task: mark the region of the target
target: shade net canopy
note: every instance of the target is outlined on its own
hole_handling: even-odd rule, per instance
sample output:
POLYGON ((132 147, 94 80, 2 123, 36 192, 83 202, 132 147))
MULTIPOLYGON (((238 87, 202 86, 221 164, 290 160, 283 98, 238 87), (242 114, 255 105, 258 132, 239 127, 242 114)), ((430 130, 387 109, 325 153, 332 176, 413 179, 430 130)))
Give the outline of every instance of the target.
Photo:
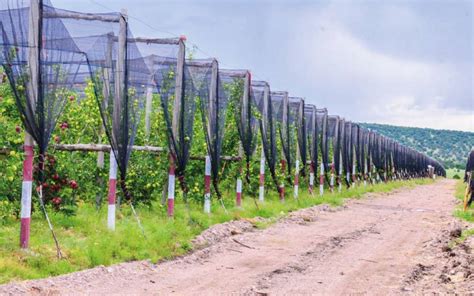
POLYGON ((84 87, 80 82, 85 79, 84 75, 90 78, 90 73, 87 69, 87 56, 76 44, 61 18, 49 17, 57 11, 48 1, 40 1, 36 17, 32 19, 30 9, 30 1, 17 1, 1 1, 0 6, 0 62, 9 80, 20 115, 21 120, 26 130, 33 138, 38 146, 40 157, 45 154, 57 121, 63 110, 67 101, 74 93, 73 89, 84 87))
POLYGON ((352 150, 352 138, 351 134, 352 122, 348 121, 347 120, 344 124, 344 131, 343 156, 344 172, 346 176, 345 181, 346 179, 346 183, 348 186, 350 181, 346 177, 352 173, 352 168, 353 162, 352 155, 353 157, 352 150))
MULTIPOLYGON (((57 12, 57 16, 61 18, 65 26, 71 34, 78 47, 87 55, 92 84, 99 108, 106 134, 119 168, 122 188, 127 199, 131 198, 125 184, 129 160, 143 108, 147 88, 152 86, 152 75, 138 48, 138 44, 128 27, 127 16, 119 13, 110 13, 94 14, 92 19, 85 15, 70 11, 62 10, 57 12)), ((88 84, 87 80, 82 83, 88 84)))
MULTIPOLYGON (((344 118, 340 118, 339 122, 338 135, 339 163, 337 166, 337 174, 341 176, 344 172, 345 162, 344 164, 345 146, 345 120, 344 118)), ((341 179, 339 179, 339 182, 341 182, 341 179)))
POLYGON ((296 130, 296 140, 295 145, 297 145, 295 151, 295 159, 300 159, 300 174, 304 177, 306 172, 307 152, 307 147, 306 128, 304 112, 305 106, 305 99, 298 97, 289 97, 289 107, 290 121, 290 125, 295 132, 296 130))
POLYGON ((179 38, 163 39, 151 39, 141 38, 136 40, 139 50, 144 56, 144 60, 150 71, 153 93, 159 95, 161 109, 166 127, 166 137, 171 157, 175 165, 175 174, 184 193, 188 193, 188 187, 185 181, 185 172, 190 156, 190 151, 193 140, 194 123, 196 108, 196 102, 202 92, 202 88, 206 88, 210 77, 207 72, 209 67, 200 68, 195 65, 191 65, 185 61, 185 47, 184 40, 179 38))
POLYGON ((310 104, 306 104, 304 109, 305 123, 306 130, 307 146, 307 150, 309 155, 311 166, 313 171, 317 168, 318 158, 318 142, 319 144, 317 129, 317 121, 316 114, 317 110, 315 106, 310 104))
POLYGON ((319 145, 322 163, 324 167, 324 171, 326 176, 325 180, 329 183, 329 178, 326 177, 329 171, 329 151, 328 128, 328 112, 326 108, 316 109, 316 117, 317 121, 316 123, 317 133, 319 140, 319 145))
POLYGON ((328 137, 331 144, 332 149, 333 161, 333 165, 337 172, 338 169, 340 164, 340 153, 339 132, 340 120, 339 116, 331 115, 329 116, 328 117, 328 137))
POLYGON ((275 115, 273 103, 271 99, 271 93, 269 84, 264 81, 252 81, 251 86, 251 98, 257 108, 259 115, 258 121, 259 123, 260 133, 266 161, 277 192, 279 188, 278 180, 276 174, 276 168, 278 157, 277 142, 276 138, 277 118, 275 115))
MULTIPOLYGON (((251 158, 255 150, 257 143, 257 134, 255 131, 258 125, 257 117, 258 110, 254 96, 251 84, 251 76, 249 70, 229 70, 225 69, 219 71, 219 78, 224 87, 225 91, 230 92, 231 101, 235 104, 235 111, 234 116, 237 126, 239 137, 246 160, 246 178, 247 182, 250 182, 250 164, 251 158)), ((262 103, 263 92, 258 99, 262 103)))
POLYGON ((272 91, 270 95, 271 95, 272 106, 273 110, 273 114, 276 118, 277 128, 280 142, 281 146, 282 158, 286 163, 287 176, 286 176, 289 183, 292 184, 292 180, 291 176, 292 174, 293 158, 296 153, 296 127, 293 123, 295 116, 290 114, 290 112, 288 92, 284 91, 272 91))
POLYGON ((223 137, 224 137, 226 113, 230 95, 230 89, 226 88, 223 80, 219 75, 218 63, 216 59, 198 60, 189 61, 189 65, 194 64, 190 71, 200 75, 207 75, 209 79, 206 79, 207 85, 202 88, 199 97, 199 104, 202 117, 203 127, 206 140, 208 153, 211 161, 211 171, 212 183, 219 199, 222 196, 218 187, 222 145, 223 137))

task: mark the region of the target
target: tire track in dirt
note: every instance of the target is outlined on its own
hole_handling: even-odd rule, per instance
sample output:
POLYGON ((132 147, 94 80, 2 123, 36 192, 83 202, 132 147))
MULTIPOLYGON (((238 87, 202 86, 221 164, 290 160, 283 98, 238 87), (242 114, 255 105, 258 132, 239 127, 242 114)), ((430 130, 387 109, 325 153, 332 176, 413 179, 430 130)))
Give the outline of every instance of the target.
POLYGON ((398 190, 389 194, 377 194, 365 199, 348 201, 345 206, 335 210, 320 206, 295 212, 267 229, 241 233, 238 229, 228 230, 239 225, 246 231, 250 228, 247 221, 238 221, 216 226, 210 229, 227 229, 227 237, 220 239, 212 238, 213 244, 184 257, 155 265, 146 261, 125 263, 109 267, 100 267, 68 275, 42 280, 15 283, 0 287, 0 293, 63 294, 150 294, 167 295, 171 293, 179 295, 236 294, 252 295, 257 294, 322 294, 333 295, 353 293, 382 294, 400 294, 405 284, 404 279, 421 260, 426 243, 434 238, 453 221, 451 214, 455 201, 453 196, 454 180, 440 180, 434 184, 419 186, 415 188, 398 190))

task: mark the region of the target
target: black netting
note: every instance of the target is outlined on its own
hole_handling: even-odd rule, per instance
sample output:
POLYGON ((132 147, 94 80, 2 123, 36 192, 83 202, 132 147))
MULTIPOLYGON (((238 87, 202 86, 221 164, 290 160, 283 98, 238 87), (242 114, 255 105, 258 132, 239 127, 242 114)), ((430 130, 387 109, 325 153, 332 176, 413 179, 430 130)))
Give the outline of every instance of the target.
MULTIPOLYGON (((40 0, 38 15, 39 23, 31 23, 35 29, 30 31, 30 12, 29 1, 3 1, 0 5, 0 61, 10 82, 12 89, 21 118, 26 130, 34 139, 38 146, 40 156, 43 157, 46 151, 57 120, 62 112, 69 97, 74 94, 72 89, 80 87, 80 82, 84 79, 83 72, 87 67, 87 57, 75 43, 61 19, 46 17, 56 11, 46 0, 44 6, 40 0)), ((86 71, 90 78, 90 73, 86 71)))
POLYGON ((307 149, 306 127, 304 114, 305 106, 305 102, 303 98, 295 97, 289 97, 290 126, 294 126, 293 130, 296 130, 296 134, 297 140, 295 146, 297 143, 297 148, 295 152, 301 161, 300 168, 300 173, 304 178, 306 171, 307 149))
MULTIPOLYGON (((189 160, 191 147, 193 138, 193 125, 196 108, 196 99, 199 95, 199 87, 206 85, 202 81, 203 78, 198 75, 191 75, 189 67, 185 62, 185 49, 184 40, 177 39, 137 39, 137 45, 144 56, 144 61, 150 70, 154 92, 159 95, 161 108, 166 127, 166 132, 169 150, 175 164, 175 172, 185 196, 188 191, 188 187, 185 181, 185 172, 187 164, 189 160)), ((152 101, 147 103, 152 106, 152 101)))
POLYGON ((323 164, 326 177, 325 180, 329 183, 329 178, 326 178, 329 171, 329 151, 328 128, 328 113, 326 107, 321 109, 317 109, 316 115, 317 121, 317 133, 320 140, 319 143, 322 164, 323 164))
POLYGON ((221 194, 218 187, 219 179, 219 172, 221 157, 222 144, 224 133, 225 122, 227 107, 229 100, 230 94, 229 90, 225 88, 224 82, 219 76, 218 71, 218 64, 216 60, 191 61, 194 65, 191 72, 195 71, 201 75, 205 74, 209 79, 206 79, 207 87, 203 87, 199 96, 200 107, 207 146, 208 153, 211 160, 211 174, 213 185, 218 197, 221 198, 221 194))
POLYGON ((273 107, 273 103, 271 99, 270 91, 270 87, 268 83, 263 81, 252 81, 251 97, 259 112, 259 124, 262 143, 267 164, 269 169, 277 191, 278 191, 279 186, 276 174, 276 167, 278 155, 276 136, 276 130, 277 122, 273 107))
POLYGON ((237 94, 237 97, 233 97, 235 106, 235 111, 234 115, 240 140, 246 159, 246 178, 247 182, 250 182, 250 161, 257 144, 257 133, 255 133, 258 124, 257 117, 256 117, 259 111, 256 105, 257 100, 262 101, 261 97, 257 99, 252 97, 254 96, 251 85, 251 78, 250 73, 246 70, 220 70, 219 73, 220 80, 224 83, 226 89, 230 90, 231 94, 237 94))
MULTIPOLYGON (((344 157, 346 148, 345 147, 345 119, 341 118, 339 121, 338 136, 338 143, 337 145, 339 150, 339 154, 338 159, 339 157, 339 162, 337 166, 337 171, 339 176, 342 177, 343 171, 344 173, 345 161, 346 161, 344 157)), ((339 182, 342 183, 342 179, 339 179, 339 182)))
POLYGON ((352 141, 351 130, 352 124, 350 121, 346 121, 345 123, 344 132, 345 130, 344 137, 344 148, 343 155, 344 169, 346 184, 348 187, 350 183, 350 179, 348 177, 352 172, 352 167, 353 163, 352 156, 352 141))
POLYGON ((359 171, 360 173, 360 170, 359 165, 360 167, 359 158, 359 127, 356 123, 352 123, 351 130, 352 128, 351 135, 351 140, 352 148, 351 146, 352 152, 352 165, 356 165, 356 172, 359 171))
POLYGON ((317 169, 318 161, 318 136, 317 129, 316 106, 307 104, 305 106, 305 120, 306 130, 307 142, 307 146, 309 153, 312 168, 315 170, 317 169))
POLYGON ((333 160, 333 164, 336 171, 337 172, 339 167, 340 161, 340 156, 339 135, 339 125, 340 120, 339 116, 335 116, 333 115, 328 117, 328 137, 329 137, 331 141, 333 160))
MULTIPOLYGON (((152 86, 152 75, 138 48, 138 44, 128 28, 125 16, 115 13, 109 14, 101 14, 102 17, 115 20, 104 22, 99 20, 93 21, 71 18, 65 19, 65 25, 74 33, 74 37, 79 47, 87 54, 92 75, 92 79, 105 131, 118 165, 120 172, 121 185, 127 199, 131 198, 125 186, 128 164, 130 157, 145 100, 146 89, 152 86), (86 29, 86 26, 92 26, 92 29, 86 29)), ((72 12, 62 11, 64 15, 72 12)))
POLYGON ((295 142, 296 144, 296 127, 293 122, 294 116, 292 116, 289 106, 289 100, 288 93, 283 91, 276 92, 271 92, 271 98, 273 111, 273 115, 276 117, 279 136, 284 157, 285 161, 286 161, 287 177, 288 182, 292 185, 292 175, 293 155, 296 155, 295 149, 296 147, 295 142))

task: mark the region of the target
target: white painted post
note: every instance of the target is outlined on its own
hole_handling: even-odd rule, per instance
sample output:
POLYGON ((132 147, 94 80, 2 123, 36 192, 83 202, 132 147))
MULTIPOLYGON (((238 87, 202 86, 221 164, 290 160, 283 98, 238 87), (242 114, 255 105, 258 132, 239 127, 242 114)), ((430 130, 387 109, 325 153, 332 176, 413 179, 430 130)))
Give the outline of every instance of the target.
POLYGON ((146 91, 146 96, 145 115, 145 136, 147 140, 149 139, 151 127, 151 121, 152 105, 152 101, 153 91, 152 87, 148 87, 146 91))
POLYGON ((313 195, 314 185, 314 178, 315 180, 314 171, 314 162, 311 162, 310 166, 310 170, 309 187, 309 191, 311 195, 313 195))
POLYGON ((172 153, 170 153, 169 156, 169 167, 168 182, 168 186, 167 207, 167 213, 169 217, 173 217, 174 215, 174 209, 175 189, 175 159, 172 153))
POLYGON ((339 179, 338 186, 338 192, 341 192, 342 188, 343 171, 342 158, 342 152, 340 152, 340 158, 338 172, 338 181, 339 179))
POLYGON ((210 156, 206 154, 205 161, 205 175, 204 182, 205 186, 204 203, 204 213, 208 213, 209 214, 211 210, 211 199, 210 201, 211 195, 210 191, 211 183, 211 163, 210 156))
POLYGON ((297 199, 298 199, 299 183, 299 159, 296 159, 295 164, 295 172, 294 189, 294 198, 297 199))
POLYGON ((117 163, 114 152, 111 149, 110 153, 109 174, 108 200, 107 225, 109 230, 115 230, 116 205, 116 194, 117 172, 117 163))
POLYGON ((264 191, 265 173, 265 157, 264 150, 263 146, 262 146, 260 162, 260 167, 259 192, 259 201, 262 202, 264 201, 264 191))
POLYGON ((322 196, 324 193, 324 166, 323 162, 321 162, 320 167, 320 182, 319 187, 320 195, 322 196))
MULTIPOLYGON (((112 121, 116 122, 120 121, 121 113, 121 101, 125 87, 125 81, 127 41, 127 14, 125 10, 122 10, 119 25, 119 31, 115 79, 115 92, 112 121)), ((110 153, 109 181, 108 200, 108 227, 111 231, 115 229, 115 213, 116 191, 117 169, 117 164, 116 155, 112 149, 110 153)))
POLYGON ((243 172, 242 164, 243 156, 244 158, 244 153, 243 148, 241 143, 240 142, 238 152, 240 159, 240 163, 239 172, 236 183, 236 205, 237 207, 241 207, 242 197, 242 181, 241 177, 243 172))
MULTIPOLYGON (((26 249, 29 245, 31 218, 31 206, 32 198, 33 176, 34 142, 33 137, 25 131, 24 147, 23 145, 25 157, 23 164, 23 175, 21 199, 21 205, 20 216, 21 220, 20 233, 20 247, 26 249)), ((30 78, 27 85, 27 89, 29 97, 29 102, 34 109, 38 94, 38 88, 39 70, 38 59, 40 54, 39 41, 38 39, 41 20, 39 2, 38 0, 30 0, 29 21, 28 44, 29 45, 28 56, 28 64, 30 71, 30 78)))
POLYGON ((353 189, 355 187, 356 179, 356 166, 357 165, 353 164, 352 169, 352 185, 353 189))
MULTIPOLYGON (((185 47, 184 43, 185 37, 180 38, 179 45, 178 58, 176 71, 175 90, 175 95, 173 107, 172 130, 174 135, 179 135, 179 119, 181 111, 181 100, 183 93, 183 88, 182 90, 184 76, 183 73, 184 69, 185 55, 185 47)), ((170 151, 169 158, 169 166, 168 185, 167 208, 167 213, 170 218, 174 216, 175 183, 176 155, 172 154, 177 152, 175 151, 170 151)))
POLYGON ((367 185, 367 163, 368 162, 364 161, 364 187, 368 186, 367 185))

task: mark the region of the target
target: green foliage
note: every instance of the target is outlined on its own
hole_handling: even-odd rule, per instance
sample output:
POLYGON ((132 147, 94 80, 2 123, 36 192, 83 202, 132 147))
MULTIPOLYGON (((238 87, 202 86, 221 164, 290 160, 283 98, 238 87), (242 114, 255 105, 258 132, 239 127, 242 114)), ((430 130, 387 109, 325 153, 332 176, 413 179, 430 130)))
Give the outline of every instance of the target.
POLYGON ((428 155, 438 160, 447 168, 453 168, 464 169, 466 164, 468 154, 474 147, 474 133, 469 132, 446 130, 438 130, 426 128, 403 127, 379 124, 365 123, 361 123, 362 126, 376 131, 384 135, 394 139, 407 146, 415 149, 428 155))
POLYGON ((454 212, 454 216, 461 219, 465 220, 469 222, 474 222, 474 210, 470 209, 468 209, 465 213, 463 210, 463 203, 466 186, 466 185, 462 180, 458 180, 456 186, 455 192, 455 196, 460 202, 460 203, 456 208, 454 212))

